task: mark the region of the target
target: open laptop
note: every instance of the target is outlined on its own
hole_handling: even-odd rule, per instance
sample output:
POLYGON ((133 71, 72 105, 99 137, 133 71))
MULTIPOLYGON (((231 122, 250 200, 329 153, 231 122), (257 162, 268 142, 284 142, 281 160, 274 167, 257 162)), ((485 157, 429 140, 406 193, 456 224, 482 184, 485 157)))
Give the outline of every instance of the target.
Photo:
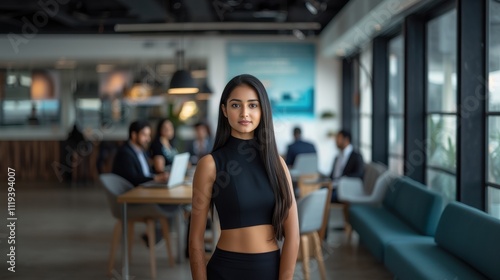
POLYGON ((190 157, 190 153, 186 152, 187 153, 183 153, 175 155, 172 164, 168 181, 165 183, 151 181, 141 184, 141 186, 146 187, 169 188, 176 187, 185 184, 185 178, 187 170, 190 157))

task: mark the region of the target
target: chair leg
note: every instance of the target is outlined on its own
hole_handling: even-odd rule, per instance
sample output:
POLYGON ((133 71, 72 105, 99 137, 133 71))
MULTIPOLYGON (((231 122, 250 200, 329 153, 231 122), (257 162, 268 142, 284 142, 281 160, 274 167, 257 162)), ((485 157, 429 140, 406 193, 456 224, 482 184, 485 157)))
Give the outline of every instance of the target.
POLYGON ((128 250, 129 264, 132 260, 132 249, 134 241, 134 221, 128 221, 127 225, 127 229, 128 241, 127 239, 128 245, 128 250))
POLYGON ((122 224, 121 220, 118 220, 115 224, 113 232, 112 242, 111 243, 110 253, 108 263, 108 276, 111 276, 112 271, 114 267, 114 262, 116 250, 119 244, 121 238, 121 234, 122 224))
POLYGON ((350 245, 352 234, 352 228, 349 222, 349 203, 345 203, 343 209, 343 211, 345 223, 344 223, 346 235, 347 235, 347 240, 350 245))
MULTIPOLYGON (((161 218, 159 219, 162 227, 163 238, 165 239, 166 246, 168 258, 169 258, 169 263, 170 267, 174 267, 175 263, 174 261, 174 257, 172 251, 170 234, 168 220, 165 218, 161 218)), ((183 237, 178 237, 181 238, 183 237)))
POLYGON ((303 235, 301 236, 300 245, 300 249, 302 257, 302 266, 305 280, 310 280, 309 258, 309 239, 307 235, 303 235))
POLYGON ((323 256, 322 251, 320 238, 317 232, 314 232, 310 235, 312 236, 315 250, 315 257, 317 261, 320 270, 321 278, 322 280, 326 280, 326 272, 324 264, 323 256))
POLYGON ((155 247, 155 220, 151 219, 147 219, 146 223, 147 225, 147 231, 150 255, 151 275, 151 276, 154 280, 156 277, 156 268, 155 247))

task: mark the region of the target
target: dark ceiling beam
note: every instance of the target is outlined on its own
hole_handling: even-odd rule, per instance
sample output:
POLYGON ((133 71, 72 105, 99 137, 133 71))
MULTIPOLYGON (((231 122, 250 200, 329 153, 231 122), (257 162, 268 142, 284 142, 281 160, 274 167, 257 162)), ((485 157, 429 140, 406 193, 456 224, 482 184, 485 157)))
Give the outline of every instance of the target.
MULTIPOLYGON (((191 0, 187 1, 184 1, 184 5, 188 8, 187 9, 189 17, 192 22, 209 22, 214 21, 215 17, 214 18, 214 13, 212 8, 209 4, 209 2, 214 3, 217 1, 197 0, 191 0)), ((219 8, 215 3, 213 9, 219 8)))
POLYGON ((53 19, 69 27, 88 26, 91 24, 87 23, 78 20, 68 14, 65 11, 61 10, 60 10, 54 15, 53 19))
POLYGON ((149 32, 172 31, 218 31, 225 30, 229 31, 233 30, 246 31, 264 31, 287 30, 292 30, 296 29, 303 30, 317 30, 321 29, 321 25, 316 22, 239 22, 211 22, 197 23, 191 22, 189 23, 162 23, 140 24, 117 24, 114 28, 116 32, 149 32))
POLYGON ((117 1, 129 8, 131 14, 137 15, 141 20, 146 21, 167 21, 168 16, 166 10, 166 8, 159 4, 159 1, 153 0, 144 0, 140 1, 134 0, 119 0, 117 1))

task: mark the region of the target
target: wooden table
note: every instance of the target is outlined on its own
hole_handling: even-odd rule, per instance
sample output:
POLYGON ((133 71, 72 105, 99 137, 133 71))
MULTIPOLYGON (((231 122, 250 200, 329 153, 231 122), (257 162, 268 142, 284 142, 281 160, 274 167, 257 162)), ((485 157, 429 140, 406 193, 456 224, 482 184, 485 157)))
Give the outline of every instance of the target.
MULTIPOLYGON (((192 186, 184 185, 170 189, 164 188, 146 188, 139 186, 119 196, 117 200, 118 202, 123 204, 123 215, 122 219, 123 227, 123 237, 122 242, 123 246, 122 255, 122 276, 124 280, 129 280, 129 266, 127 242, 127 204, 145 204, 149 203, 154 204, 165 204, 178 205, 191 204, 192 200, 192 186)), ((185 247, 184 246, 184 218, 181 211, 177 216, 178 241, 177 243, 178 247, 177 258, 177 262, 183 262, 184 260, 183 256, 185 247)))

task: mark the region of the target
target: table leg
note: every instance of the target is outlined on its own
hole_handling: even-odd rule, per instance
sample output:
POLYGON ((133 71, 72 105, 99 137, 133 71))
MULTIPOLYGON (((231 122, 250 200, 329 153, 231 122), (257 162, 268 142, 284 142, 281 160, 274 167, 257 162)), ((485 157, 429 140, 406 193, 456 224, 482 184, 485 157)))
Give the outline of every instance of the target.
POLYGON ((178 240, 177 247, 177 262, 182 264, 185 260, 184 259, 185 246, 184 242, 185 236, 185 229, 184 216, 182 211, 178 211, 178 214, 176 218, 177 220, 177 225, 178 235, 177 242, 178 240))
POLYGON ((127 228, 128 230, 127 223, 127 203, 123 203, 122 218, 122 248, 123 246, 122 254, 122 279, 125 280, 129 280, 129 269, 128 248, 128 243, 127 228))

